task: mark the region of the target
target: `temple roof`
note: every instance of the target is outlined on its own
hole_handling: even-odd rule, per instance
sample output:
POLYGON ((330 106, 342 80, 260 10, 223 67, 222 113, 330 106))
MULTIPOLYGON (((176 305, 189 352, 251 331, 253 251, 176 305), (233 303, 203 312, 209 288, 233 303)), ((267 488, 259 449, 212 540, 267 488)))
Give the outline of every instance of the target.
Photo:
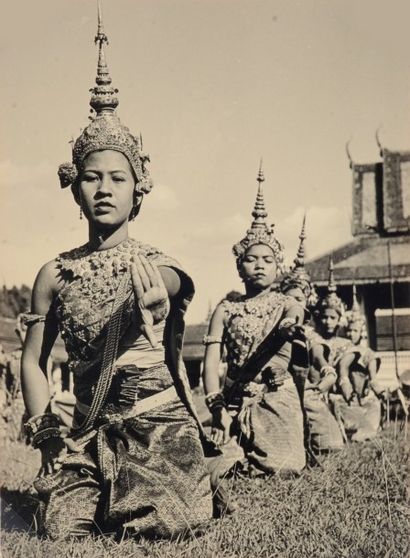
POLYGON ((395 237, 384 238, 378 237, 358 237, 349 243, 307 263, 306 267, 314 283, 319 286, 326 286, 328 278, 329 258, 333 256, 335 280, 339 284, 369 284, 389 281, 388 252, 388 242, 390 246, 392 276, 395 281, 410 281, 410 235, 404 235, 395 237))

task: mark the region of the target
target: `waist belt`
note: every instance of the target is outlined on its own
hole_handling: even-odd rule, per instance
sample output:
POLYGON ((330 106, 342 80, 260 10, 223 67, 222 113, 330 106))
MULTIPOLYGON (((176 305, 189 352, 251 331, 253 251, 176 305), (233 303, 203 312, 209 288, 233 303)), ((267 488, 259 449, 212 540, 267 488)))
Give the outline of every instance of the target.
POLYGON ((236 384, 227 378, 225 384, 224 395, 229 408, 235 409, 241 406, 244 397, 250 397, 261 396, 266 393, 275 392, 283 388, 287 388, 295 385, 292 377, 288 377, 279 385, 272 388, 268 387, 265 383, 248 382, 247 384, 236 384))
MULTIPOLYGON (((136 401, 134 405, 123 412, 111 413, 102 414, 100 423, 115 422, 118 420, 122 420, 135 417, 158 407, 163 404, 167 403, 179 398, 174 386, 170 386, 170 387, 158 393, 141 400, 136 401)), ((76 403, 76 409, 82 414, 86 415, 91 407, 77 400, 76 403)))

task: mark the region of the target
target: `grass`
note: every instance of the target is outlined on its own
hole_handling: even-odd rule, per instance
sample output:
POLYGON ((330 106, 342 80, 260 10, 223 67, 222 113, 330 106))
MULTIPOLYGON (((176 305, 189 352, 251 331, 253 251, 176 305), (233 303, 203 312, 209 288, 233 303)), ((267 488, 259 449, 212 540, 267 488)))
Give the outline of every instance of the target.
POLYGON ((288 480, 279 478, 257 479, 240 479, 229 482, 240 506, 237 513, 224 519, 211 521, 195 539, 170 541, 128 540, 117 542, 109 538, 88 538, 81 542, 54 542, 39 539, 35 534, 37 500, 30 490, 30 484, 39 466, 39 457, 36 452, 18 443, 8 443, 2 449, 1 469, 3 505, 2 558, 32 558, 53 556, 79 558, 104 557, 197 558, 259 558, 277 557, 282 558, 367 558, 372 557, 397 558, 409 556, 410 526, 409 493, 406 489, 408 451, 401 431, 395 440, 393 430, 386 430, 376 440, 358 445, 349 445, 343 451, 322 459, 323 467, 304 471, 299 479, 288 480))

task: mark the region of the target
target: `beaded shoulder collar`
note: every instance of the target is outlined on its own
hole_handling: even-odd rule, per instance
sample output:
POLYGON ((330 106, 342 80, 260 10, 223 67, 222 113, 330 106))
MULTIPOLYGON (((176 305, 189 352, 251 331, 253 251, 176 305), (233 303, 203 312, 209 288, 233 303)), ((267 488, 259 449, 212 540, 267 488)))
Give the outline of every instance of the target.
POLYGON ((88 243, 81 246, 60 254, 56 259, 57 267, 61 273, 72 279, 83 277, 89 273, 93 273, 99 269, 110 269, 113 275, 115 276, 129 268, 133 255, 138 252, 142 252, 146 256, 154 257, 163 253, 149 245, 144 244, 133 239, 128 238, 115 246, 115 247, 104 250, 94 250, 88 243))
POLYGON ((253 308, 272 304, 272 302, 281 303, 292 301, 293 299, 279 292, 275 291, 269 291, 259 296, 249 297, 243 295, 236 300, 232 301, 228 301, 226 298, 223 302, 224 307, 231 310, 240 308, 244 307, 245 311, 253 309, 253 308))

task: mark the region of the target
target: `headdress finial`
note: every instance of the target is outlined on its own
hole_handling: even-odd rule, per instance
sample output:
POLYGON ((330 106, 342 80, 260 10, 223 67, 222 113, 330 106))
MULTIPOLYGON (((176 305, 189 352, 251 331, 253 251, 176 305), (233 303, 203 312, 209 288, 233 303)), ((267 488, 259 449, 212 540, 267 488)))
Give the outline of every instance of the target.
POLYGON ((98 22, 97 33, 94 40, 95 44, 98 44, 98 58, 96 82, 96 86, 90 90, 92 94, 90 105, 95 111, 97 116, 106 112, 110 113, 114 112, 119 103, 117 95, 118 90, 111 85, 112 81, 108 69, 105 56, 104 44, 108 44, 108 38, 104 31, 102 15, 101 0, 97 0, 98 6, 98 22))
POLYGON ((361 340, 367 340, 366 318, 362 312, 357 298, 356 285, 357 284, 353 283, 352 290, 352 305, 350 310, 346 314, 347 322, 349 325, 354 324, 358 324, 361 329, 361 340))
POLYGON ((334 267, 333 258, 334 257, 330 256, 329 261, 329 268, 328 289, 328 293, 336 293, 337 289, 336 284, 334 278, 334 267))
POLYGON ((252 213, 253 220, 250 228, 247 232, 245 237, 233 247, 233 252, 237 260, 237 264, 239 264, 243 256, 250 247, 257 244, 264 244, 270 247, 274 254, 279 270, 283 268, 283 247, 279 241, 274 237, 274 224, 269 226, 266 222, 267 214, 262 188, 262 184, 265 180, 262 168, 262 158, 261 160, 257 177, 258 189, 255 204, 252 213))
POLYGON ((263 171, 263 159, 261 156, 260 162, 258 174, 257 180, 259 184, 260 184, 265 181, 265 179, 263 171))
POLYGON ((360 307, 357 298, 357 294, 356 285, 357 284, 353 283, 352 290, 352 306, 351 311, 357 314, 360 313, 360 307))
POLYGON ((102 9, 101 4, 101 0, 97 0, 98 20, 97 37, 96 35, 95 42, 101 38, 103 40, 108 43, 108 39, 104 32, 103 26, 102 9))
POLYGON ((329 262, 329 276, 327 290, 327 295, 318 302, 317 309, 320 312, 329 308, 335 310, 341 317, 345 311, 343 302, 337 294, 337 288, 334 277, 334 268, 333 259, 330 255, 329 262))
POLYGON ((255 229, 260 228, 266 228, 266 223, 267 211, 266 211, 263 193, 262 184, 265 180, 262 167, 262 157, 261 159, 257 179, 258 185, 258 189, 254 209, 252 213, 254 220, 251 226, 251 228, 255 229))
POLYGON ((305 266, 305 253, 304 242, 306 238, 306 212, 303 218, 301 230, 299 237, 300 241, 296 256, 294 260, 294 264, 290 271, 283 277, 280 287, 282 292, 284 293, 293 288, 300 288, 304 293, 307 299, 307 305, 310 306, 316 304, 317 300, 316 292, 311 282, 310 276, 307 272, 305 266))
POLYGON ((306 238, 305 225, 306 227, 306 211, 303 218, 301 231, 299 237, 300 241, 296 257, 294 260, 295 268, 304 268, 305 261, 305 253, 304 242, 306 238))

